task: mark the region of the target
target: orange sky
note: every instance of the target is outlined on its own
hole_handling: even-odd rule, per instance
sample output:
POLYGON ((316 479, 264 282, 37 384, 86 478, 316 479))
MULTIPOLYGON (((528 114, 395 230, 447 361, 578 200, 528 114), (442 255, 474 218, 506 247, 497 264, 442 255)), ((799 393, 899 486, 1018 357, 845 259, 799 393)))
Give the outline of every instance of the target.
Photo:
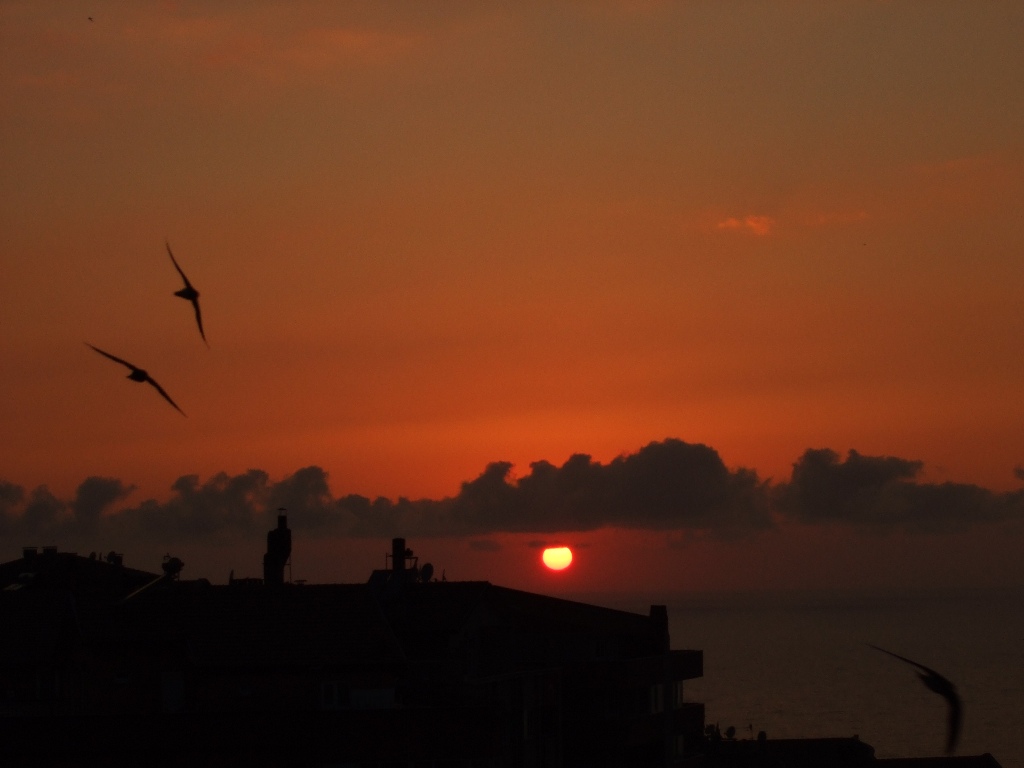
MULTIPOLYGON (((712 446, 727 464, 782 483, 808 447, 922 460, 921 481, 977 484, 1001 493, 1022 487, 1013 470, 1024 463, 1024 306, 1021 282, 1024 188, 1024 13, 1017 2, 674 3, 611 1, 534 4, 472 3, 73 3, 7 2, 0 6, 0 392, 0 480, 67 496, 88 476, 114 477, 138 488, 131 500, 165 499, 177 477, 262 469, 278 480, 309 464, 326 469, 334 495, 450 497, 494 460, 510 461, 520 477, 539 459, 559 465, 576 452, 604 463, 668 436, 712 446), (86 341, 148 369, 188 415, 186 419, 81 342, 86 341), (200 293, 210 348, 203 346, 164 248, 165 237, 200 293)), ((702 549, 720 564, 743 549, 702 549)), ((1024 580, 1008 566, 997 579, 1024 580)))

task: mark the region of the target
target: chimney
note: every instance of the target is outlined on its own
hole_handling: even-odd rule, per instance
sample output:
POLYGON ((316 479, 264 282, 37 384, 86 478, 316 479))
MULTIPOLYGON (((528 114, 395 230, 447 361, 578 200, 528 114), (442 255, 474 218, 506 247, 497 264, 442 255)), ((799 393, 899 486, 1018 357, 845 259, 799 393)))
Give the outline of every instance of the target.
POLYGON ((42 556, 46 558, 50 558, 56 555, 58 551, 57 546, 50 545, 42 547, 42 556))
POLYGON ((287 516, 279 513, 277 528, 267 532, 267 551, 264 557, 264 584, 268 586, 279 586, 284 584, 284 569, 289 560, 291 551, 291 532, 287 525, 287 516))
POLYGON ((38 552, 37 548, 33 546, 24 546, 23 549, 23 559, 27 561, 31 561, 37 556, 38 552))
POLYGON ((405 572, 406 549, 404 538, 393 538, 392 543, 392 570, 396 572, 405 572))

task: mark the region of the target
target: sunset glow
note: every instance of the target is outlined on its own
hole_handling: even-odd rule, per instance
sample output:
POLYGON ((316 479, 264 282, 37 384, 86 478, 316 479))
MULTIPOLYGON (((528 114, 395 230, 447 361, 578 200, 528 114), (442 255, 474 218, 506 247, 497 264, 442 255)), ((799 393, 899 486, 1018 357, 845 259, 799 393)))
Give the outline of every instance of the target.
POLYGON ((251 544, 280 505, 293 521, 296 579, 364 579, 363 549, 394 537, 429 538, 433 564, 450 578, 547 581, 547 587, 644 588, 952 582, 1024 584, 1024 334, 1024 98, 1024 20, 1016 3, 761 2, 335 3, 146 3, 111 0, 90 8, 14 0, 0 4, 0 197, 0 425, 0 526, 7 557, 29 544, 124 551, 129 565, 146 567, 170 550, 187 562, 190 579, 260 572, 251 544), (578 542, 586 554, 560 579, 537 567, 538 548, 553 540, 578 542), (176 405, 88 346, 143 368, 176 405))

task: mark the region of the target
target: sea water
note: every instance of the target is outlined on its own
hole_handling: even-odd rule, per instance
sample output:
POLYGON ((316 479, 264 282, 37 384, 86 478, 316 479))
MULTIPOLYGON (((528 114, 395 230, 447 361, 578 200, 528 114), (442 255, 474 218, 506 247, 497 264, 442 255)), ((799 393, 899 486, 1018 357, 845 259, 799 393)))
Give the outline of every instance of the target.
MULTIPOLYGON (((945 754, 948 708, 944 699, 924 686, 913 667, 868 646, 877 645, 935 670, 955 684, 962 701, 962 725, 955 753, 965 755, 989 752, 1006 768, 1024 768, 1024 590, 965 590, 896 594, 879 592, 816 592, 686 595, 667 599, 673 648, 704 651, 704 677, 686 684, 685 700, 705 703, 706 722, 717 723, 723 733, 732 725, 738 738, 753 738, 762 730, 771 738, 850 737, 855 735, 875 748, 876 757, 919 757, 945 754)), ((615 607, 628 608, 621 599, 615 607)), ((647 611, 637 604, 629 609, 647 611)))
POLYGON ((913 667, 868 646, 874 644, 930 667, 955 683, 962 701, 962 722, 957 754, 992 753, 1005 768, 1024 768, 1024 592, 979 590, 938 593, 805 593, 711 596, 674 600, 669 610, 673 647, 704 649, 704 678, 688 685, 687 698, 705 703, 707 722, 718 723, 723 732, 732 724, 741 739, 763 730, 772 738, 857 736, 874 747, 878 758, 943 755, 947 736, 947 703, 921 683, 913 667))

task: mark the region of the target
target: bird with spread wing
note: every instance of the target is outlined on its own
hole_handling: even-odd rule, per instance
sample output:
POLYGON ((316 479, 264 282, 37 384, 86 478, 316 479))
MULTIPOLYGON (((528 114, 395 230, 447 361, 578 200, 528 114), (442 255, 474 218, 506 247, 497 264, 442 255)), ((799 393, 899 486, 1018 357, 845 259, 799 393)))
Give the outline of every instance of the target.
POLYGON ((169 255, 175 267, 185 284, 183 288, 173 294, 192 303, 196 320, 200 334, 205 344, 209 347, 208 341, 206 339, 203 327, 200 307, 199 302, 199 293, 191 283, 177 262, 174 256, 168 241, 164 241, 169 255))
POLYGON ((108 358, 129 368, 130 372, 127 377, 132 381, 148 383, 156 389, 162 397, 184 416, 187 416, 182 410, 159 384, 144 370, 126 361, 85 342, 88 346, 98 353, 108 358))

